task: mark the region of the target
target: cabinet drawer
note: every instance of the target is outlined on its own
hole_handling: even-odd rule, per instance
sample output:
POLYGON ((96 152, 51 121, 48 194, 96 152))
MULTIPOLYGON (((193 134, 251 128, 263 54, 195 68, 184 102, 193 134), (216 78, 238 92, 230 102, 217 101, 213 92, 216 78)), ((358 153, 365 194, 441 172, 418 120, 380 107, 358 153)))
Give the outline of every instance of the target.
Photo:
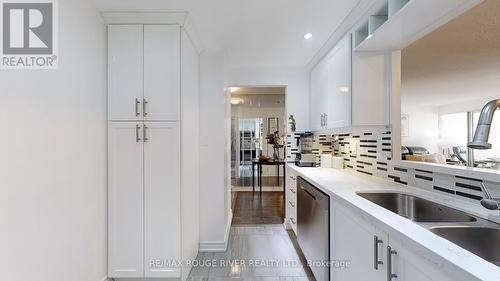
POLYGON ((295 211, 292 211, 292 215, 289 218, 289 222, 291 227, 295 234, 297 234, 297 221, 296 208, 295 211))
POLYGON ((296 200, 292 198, 289 198, 286 203, 287 203, 289 208, 293 211, 294 210, 296 211, 297 206, 296 205, 296 200))
POLYGON ((289 173, 287 177, 286 178, 286 185, 288 189, 292 189, 296 190, 297 180, 297 176, 294 174, 289 173))

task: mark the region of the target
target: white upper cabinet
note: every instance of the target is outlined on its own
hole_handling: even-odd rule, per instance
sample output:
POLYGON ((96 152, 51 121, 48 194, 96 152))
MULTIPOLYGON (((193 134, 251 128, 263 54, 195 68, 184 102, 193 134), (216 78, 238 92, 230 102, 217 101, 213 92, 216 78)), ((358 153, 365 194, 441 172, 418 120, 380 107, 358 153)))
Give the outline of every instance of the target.
POLYGON ((180 129, 179 122, 144 122, 144 180, 145 224, 144 238, 145 244, 145 277, 156 278, 171 278, 180 276, 180 268, 174 267, 152 265, 151 261, 175 261, 181 259, 181 218, 180 147, 180 129))
POLYGON ((346 127, 351 125, 351 36, 347 36, 342 40, 340 41, 330 53, 327 58, 328 69, 327 94, 327 99, 326 106, 327 106, 325 123, 327 129, 330 129, 346 127))
POLYGON ((142 124, 134 122, 109 122, 108 127, 108 276, 118 278, 143 276, 144 256, 143 235, 144 231, 143 224, 143 161, 142 124))
POLYGON ((352 57, 352 126, 380 126, 390 124, 389 115, 388 82, 388 74, 386 68, 386 58, 385 54, 369 52, 353 52, 352 57))
POLYGON ((342 39, 312 70, 310 79, 311 99, 311 126, 313 131, 332 130, 360 126, 383 126, 389 124, 388 87, 387 58, 385 54, 369 52, 352 52, 351 34, 342 39))
POLYGON ((108 116, 109 120, 137 120, 142 119, 143 81, 143 25, 108 25, 108 116))
POLYGON ((388 0, 378 0, 369 12, 369 16, 356 28, 356 42, 355 47, 356 51, 385 51, 400 50, 428 34, 469 9, 483 1, 480 0, 388 0))
POLYGON ((351 40, 349 35, 340 41, 329 54, 312 69, 310 77, 311 105, 311 121, 313 130, 321 130, 332 129, 350 126, 351 120, 351 40))
POLYGON ((144 25, 144 87, 143 114, 145 120, 170 121, 180 120, 180 27, 176 25, 144 25))
POLYGON ((327 65, 325 61, 321 61, 311 72, 310 80, 311 78, 310 88, 311 94, 310 98, 311 108, 311 117, 312 129, 316 131, 324 128, 325 122, 325 115, 327 108, 325 101, 327 97, 326 93, 328 80, 328 72, 327 65))
POLYGON ((108 120, 113 121, 131 121, 140 120, 163 121, 180 121, 180 27, 176 25, 109 25, 108 31, 108 120))

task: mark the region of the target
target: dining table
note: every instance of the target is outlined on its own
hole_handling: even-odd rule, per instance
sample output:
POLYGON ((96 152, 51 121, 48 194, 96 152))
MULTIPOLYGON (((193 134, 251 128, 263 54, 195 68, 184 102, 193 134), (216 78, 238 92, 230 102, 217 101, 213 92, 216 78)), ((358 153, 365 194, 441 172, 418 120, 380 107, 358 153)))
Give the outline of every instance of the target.
POLYGON ((275 166, 277 171, 276 170, 276 174, 277 186, 280 186, 280 166, 283 166, 283 191, 285 191, 285 183, 286 165, 286 161, 278 159, 279 160, 263 160, 255 159, 253 160, 252 161, 252 183, 253 191, 255 191, 255 167, 257 167, 257 183, 259 187, 259 191, 262 192, 262 171, 263 171, 262 167, 265 166, 275 166))

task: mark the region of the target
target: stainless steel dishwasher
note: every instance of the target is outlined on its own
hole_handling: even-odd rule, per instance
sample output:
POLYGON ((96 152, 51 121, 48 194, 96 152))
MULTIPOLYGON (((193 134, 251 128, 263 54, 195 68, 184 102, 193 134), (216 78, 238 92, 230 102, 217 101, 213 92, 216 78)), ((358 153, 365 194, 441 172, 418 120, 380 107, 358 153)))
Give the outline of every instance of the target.
POLYGON ((329 265, 330 257, 330 200, 329 196, 318 189, 300 177, 297 177, 297 238, 301 249, 309 263, 311 263, 311 269, 317 281, 326 281, 330 280, 330 269, 329 265))

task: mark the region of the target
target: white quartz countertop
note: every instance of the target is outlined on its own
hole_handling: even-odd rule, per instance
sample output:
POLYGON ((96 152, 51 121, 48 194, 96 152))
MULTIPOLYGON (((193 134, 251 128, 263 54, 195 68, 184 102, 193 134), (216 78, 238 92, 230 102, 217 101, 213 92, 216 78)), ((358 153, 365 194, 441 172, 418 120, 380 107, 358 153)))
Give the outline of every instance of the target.
POLYGON ((349 171, 320 168, 312 168, 298 167, 292 164, 288 164, 289 168, 293 169, 297 174, 329 195, 335 200, 342 202, 347 206, 372 217, 377 223, 388 231, 390 236, 406 242, 409 247, 417 247, 424 250, 430 255, 434 255, 443 260, 442 266, 453 272, 457 272, 457 266, 462 272, 457 276, 465 276, 466 280, 495 280, 500 281, 500 267, 488 262, 464 249, 430 232, 422 226, 396 214, 357 195, 356 192, 396 191, 416 195, 422 198, 455 208, 494 222, 500 223, 500 212, 486 210, 479 205, 465 200, 423 189, 399 184, 379 178, 349 171))

